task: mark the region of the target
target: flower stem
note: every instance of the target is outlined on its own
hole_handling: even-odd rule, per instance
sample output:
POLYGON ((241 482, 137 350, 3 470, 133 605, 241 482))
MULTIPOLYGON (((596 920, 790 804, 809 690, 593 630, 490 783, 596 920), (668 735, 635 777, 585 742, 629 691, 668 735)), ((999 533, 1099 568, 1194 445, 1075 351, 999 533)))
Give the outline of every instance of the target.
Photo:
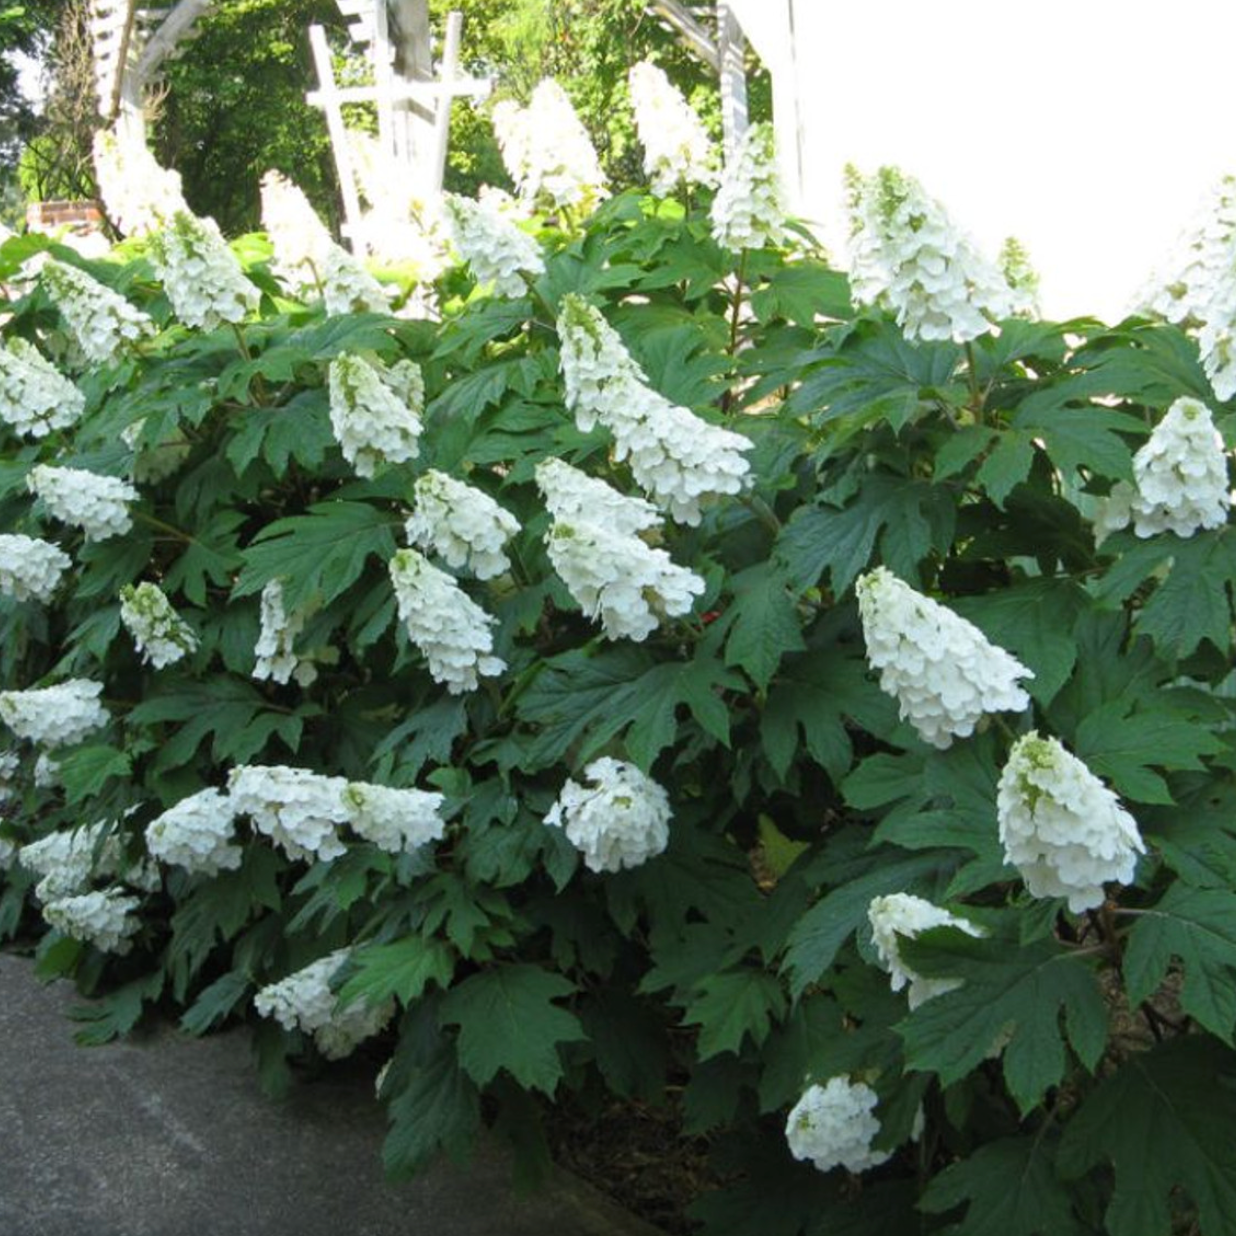
POLYGON ((195 538, 182 530, 139 510, 133 512, 134 518, 154 528, 161 530, 177 540, 187 544, 196 544, 195 538))
POLYGON ((966 351, 969 385, 971 400, 971 409, 974 413, 976 424, 983 424, 984 399, 979 384, 977 370, 977 362, 972 342, 968 340, 964 346, 966 351))

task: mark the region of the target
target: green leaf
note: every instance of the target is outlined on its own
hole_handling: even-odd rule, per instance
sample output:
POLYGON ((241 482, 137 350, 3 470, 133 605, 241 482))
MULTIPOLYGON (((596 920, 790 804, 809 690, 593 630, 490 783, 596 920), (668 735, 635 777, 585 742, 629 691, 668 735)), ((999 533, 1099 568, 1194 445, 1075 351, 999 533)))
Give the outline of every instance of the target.
POLYGON ((460 1158, 470 1147, 480 1124, 480 1100, 476 1087, 460 1068, 453 1046, 448 1043, 441 1046, 422 1067, 414 1069, 405 1087, 388 1104, 390 1127, 382 1152, 384 1167, 389 1175, 396 1178, 407 1176, 426 1165, 443 1150, 460 1158))
POLYGON ((74 749, 58 759, 61 780, 65 788, 67 803, 73 805, 99 793, 112 778, 128 778, 131 774, 131 760, 125 752, 103 745, 93 745, 74 749))
POLYGON ((324 387, 300 391, 286 406, 271 408, 248 409, 239 420, 238 428, 226 447, 226 455, 239 478, 259 456, 266 460, 276 477, 284 478, 292 459, 310 471, 319 468, 336 440, 330 423, 328 395, 324 387))
POLYGON ((438 939, 410 936, 392 943, 366 946, 356 951, 350 961, 354 971, 338 993, 343 1006, 362 1000, 376 1005, 394 996, 405 1006, 419 1000, 430 982, 445 990, 454 974, 454 958, 450 949, 438 939))
POLYGON ((1135 630, 1151 639, 1160 652, 1175 658, 1188 657, 1204 639, 1225 655, 1231 647, 1233 618, 1230 594, 1236 583, 1236 535, 1227 527, 1217 532, 1201 532, 1188 539, 1164 536, 1160 539, 1171 542, 1172 565, 1167 577, 1160 582, 1137 615, 1135 630))
POLYGON ((737 596, 731 610, 732 624, 729 629, 725 652, 726 665, 743 668, 761 690, 765 689, 786 653, 802 651, 804 646, 798 612, 784 580, 772 564, 765 562, 742 572, 732 579, 737 596))
POLYGON ((1179 1207, 1178 1190, 1183 1190, 1198 1207, 1197 1230, 1209 1236, 1236 1236, 1236 1099, 1236 1054, 1205 1036, 1189 1035, 1125 1058, 1118 1071, 1083 1101, 1066 1126, 1057 1162, 1065 1176, 1078 1176, 1108 1162, 1115 1168, 1115 1188, 1105 1216, 1105 1230, 1113 1236, 1167 1236, 1176 1229, 1174 1222, 1179 1207))
POLYGON ((311 505, 308 514, 278 520, 264 528, 244 552, 245 565, 233 592, 238 596, 257 592, 272 578, 284 579, 284 603, 290 612, 317 597, 324 606, 348 590, 360 576, 371 554, 386 561, 394 555, 396 547, 392 529, 398 523, 386 512, 362 502, 334 501, 311 505))
POLYGON ((1089 1231, 1074 1215, 1070 1193, 1055 1172, 1056 1142, 1050 1135, 1040 1135, 1006 1138, 983 1145, 963 1161, 953 1163, 931 1180, 920 1202, 920 1208, 930 1214, 943 1214, 964 1204, 968 1207, 963 1221, 947 1229, 956 1236, 1082 1236, 1089 1231))
POLYGON ((929 977, 962 979, 962 987, 927 1000, 896 1028, 904 1040, 908 1066, 937 1073, 945 1087, 961 1079, 980 1065, 994 1045, 1010 1034, 1003 1052, 1004 1074, 1012 1096, 1023 1113, 1035 1108, 1047 1090, 1064 1078, 1067 1062, 1062 1032, 1086 1068, 1094 1069, 1106 1043, 1107 1013, 1090 958, 1077 957, 1050 938, 1023 945, 1006 938, 975 939, 956 928, 935 928, 901 942, 902 954, 916 972, 929 977))
POLYGON ((461 1066, 478 1085, 486 1085, 504 1068, 525 1088, 538 1089, 552 1096, 564 1071, 556 1044, 587 1038, 576 1016, 556 1006, 553 1001, 571 995, 576 988, 563 977, 530 964, 505 964, 477 973, 452 989, 442 1001, 441 1024, 459 1026, 458 1052, 461 1066))
POLYGON ((1034 456, 1034 441, 1032 435, 1010 430, 1002 432, 994 448, 983 462, 976 475, 976 480, 986 491, 993 502, 1002 507, 1006 499, 1015 487, 1025 481, 1030 472, 1034 456))
POLYGON ((778 979, 767 972, 747 967, 712 975, 701 982, 683 1020, 685 1025, 700 1025, 697 1058, 702 1061, 725 1052, 737 1053, 747 1035, 758 1047, 766 1040, 772 1025, 783 1018, 787 1005, 786 995, 778 979))
POLYGON ((1137 1006, 1155 992, 1166 977, 1173 957, 1178 958, 1184 967, 1184 982, 1179 996, 1182 1010, 1230 1045, 1236 1020, 1236 894, 1226 889, 1196 889, 1176 882, 1155 907, 1140 911, 1128 939, 1123 969, 1130 1005, 1137 1006))
POLYGON ((183 1029, 195 1036, 203 1035, 223 1022, 248 996, 253 988, 251 978, 241 970, 232 970, 203 989, 194 1002, 181 1017, 180 1024, 183 1029))
POLYGON ((947 437, 936 454, 933 475, 938 482, 961 471, 982 454, 999 431, 988 426, 970 425, 958 429, 947 437))
POLYGON ((1144 424, 1127 413, 1091 404, 1078 407, 1067 406, 1061 399, 1061 392, 1048 390, 1033 395, 1023 401, 1013 419, 1013 427, 1043 440, 1052 463, 1066 474, 1079 470, 1117 479, 1132 480, 1132 450, 1121 434, 1142 437, 1146 431, 1144 424))
POLYGON ((803 259, 780 267, 751 297, 751 307, 760 323, 766 323, 776 316, 806 327, 815 327, 817 315, 830 319, 847 320, 853 316, 848 279, 843 273, 831 269, 821 261, 803 259))
POLYGON ((666 1029, 662 1021, 647 1004, 618 990, 601 987, 581 1005, 580 1018, 595 1051, 597 1066, 610 1089, 623 1097, 658 1103, 664 1096, 669 1057, 666 1029))
POLYGON ((139 1021, 146 1003, 157 999, 163 988, 165 978, 161 969, 152 973, 130 981, 98 1000, 71 1008, 69 1016, 75 1021, 85 1024, 86 1028, 75 1033, 74 1040, 81 1046, 99 1046, 129 1033, 139 1021))
POLYGON ((203 606, 207 604, 207 582, 226 589, 231 587, 234 574, 244 563, 238 547, 237 531, 247 522, 244 512, 224 509, 214 514, 201 530, 197 532, 184 552, 170 567, 163 582, 164 590, 170 594, 179 591, 194 605, 203 606))

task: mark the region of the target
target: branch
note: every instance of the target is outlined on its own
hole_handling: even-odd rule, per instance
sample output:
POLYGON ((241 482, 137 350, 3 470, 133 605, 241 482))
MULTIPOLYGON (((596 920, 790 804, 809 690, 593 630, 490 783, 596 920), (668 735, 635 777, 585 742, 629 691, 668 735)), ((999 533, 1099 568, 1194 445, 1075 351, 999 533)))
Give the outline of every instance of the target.
POLYGON ((213 7, 215 0, 179 0, 148 41, 133 71, 133 75, 142 87, 154 77, 164 60, 168 58, 178 44, 188 37, 193 24, 213 7))

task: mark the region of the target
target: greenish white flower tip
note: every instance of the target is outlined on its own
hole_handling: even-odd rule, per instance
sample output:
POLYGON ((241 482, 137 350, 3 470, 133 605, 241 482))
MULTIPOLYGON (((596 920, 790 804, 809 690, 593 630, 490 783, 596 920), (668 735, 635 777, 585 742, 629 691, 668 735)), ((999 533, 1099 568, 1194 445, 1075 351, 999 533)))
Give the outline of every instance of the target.
POLYGON ((187 622, 178 615, 168 598, 158 586, 148 581, 135 586, 128 585, 121 589, 120 619, 133 638, 139 653, 156 669, 175 663, 198 648, 198 638, 187 622))
POLYGON ((847 1076, 835 1076, 824 1085, 812 1084, 804 1093, 789 1115, 786 1126, 787 1143, 794 1159, 811 1162, 818 1171, 826 1172, 838 1167, 857 1173, 881 1165, 891 1157, 891 1152, 873 1150, 871 1144, 880 1131, 880 1122, 873 1112, 879 1100, 876 1092, 864 1082, 851 1082, 847 1076))

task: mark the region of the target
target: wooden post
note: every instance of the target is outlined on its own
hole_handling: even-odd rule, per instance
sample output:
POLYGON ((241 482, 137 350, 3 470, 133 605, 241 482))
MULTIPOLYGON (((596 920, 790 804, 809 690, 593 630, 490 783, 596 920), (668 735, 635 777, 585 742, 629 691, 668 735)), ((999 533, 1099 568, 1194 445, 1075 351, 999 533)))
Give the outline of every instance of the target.
POLYGON ((443 94, 438 98, 434 126, 434 139, 426 176, 426 192, 435 195, 442 192, 449 139, 451 111, 454 98, 453 86, 458 73, 461 36, 463 18, 459 10, 448 13, 442 55, 438 71, 443 94))
POLYGON ((718 0, 716 7, 717 19, 717 47, 720 70, 720 87, 722 106, 724 151, 727 162, 733 157, 739 141, 749 125, 748 103, 744 62, 745 40, 738 22, 727 3, 718 0))
POLYGON ((309 28, 310 44, 320 84, 315 101, 323 108, 326 118, 344 206, 345 224, 343 229, 358 256, 364 256, 365 247, 360 225, 362 220, 358 191, 349 142, 341 111, 331 55, 324 29, 317 24, 309 28))

